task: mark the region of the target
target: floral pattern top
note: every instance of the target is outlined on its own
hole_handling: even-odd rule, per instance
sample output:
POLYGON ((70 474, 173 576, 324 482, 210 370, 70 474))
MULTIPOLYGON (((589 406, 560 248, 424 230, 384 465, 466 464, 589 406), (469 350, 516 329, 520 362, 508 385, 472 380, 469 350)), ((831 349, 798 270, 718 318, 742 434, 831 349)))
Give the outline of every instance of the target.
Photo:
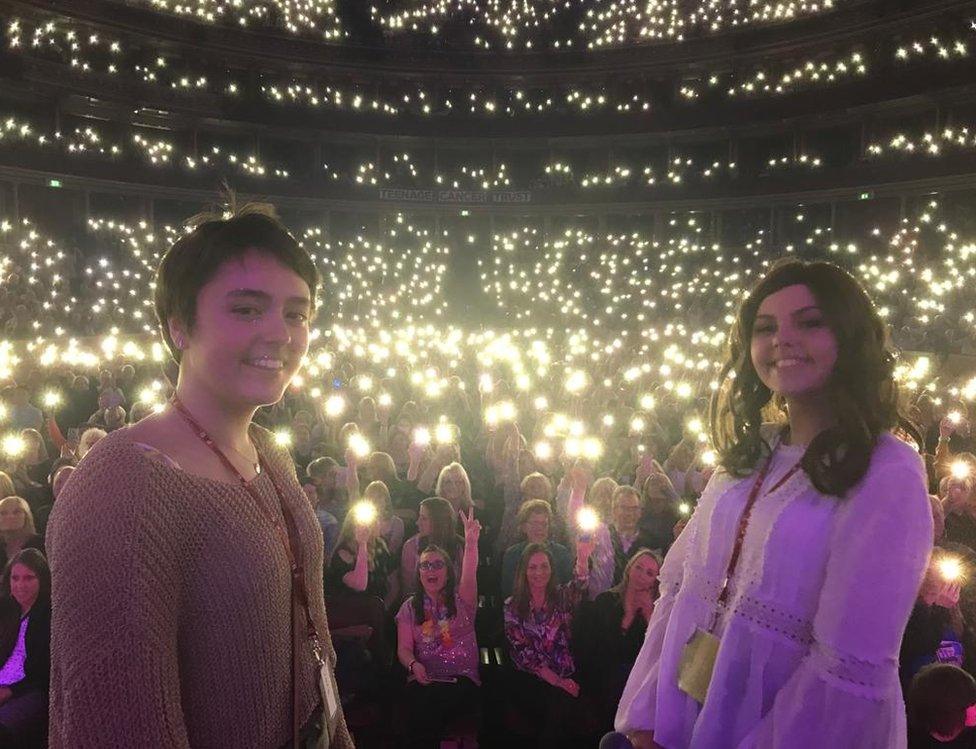
POLYGON ((506 599, 504 607, 504 626, 512 661, 519 670, 534 673, 543 667, 547 667, 562 678, 567 678, 577 670, 570 648, 571 623, 578 605, 587 586, 587 577, 575 579, 557 587, 554 599, 542 610, 531 610, 527 618, 523 619, 516 610, 512 596, 506 599))

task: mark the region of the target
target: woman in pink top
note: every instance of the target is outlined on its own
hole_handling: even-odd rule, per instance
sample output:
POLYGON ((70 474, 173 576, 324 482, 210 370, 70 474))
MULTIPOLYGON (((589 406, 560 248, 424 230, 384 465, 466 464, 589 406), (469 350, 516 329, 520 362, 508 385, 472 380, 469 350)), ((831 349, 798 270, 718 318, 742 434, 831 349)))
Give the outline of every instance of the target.
POLYGON ((464 710, 479 703, 478 649, 474 626, 477 598, 478 541, 481 527, 470 508, 467 514, 461 513, 465 542, 460 584, 456 582, 453 564, 448 553, 436 546, 429 546, 421 553, 416 571, 418 592, 405 601, 397 614, 398 658, 409 673, 407 690, 410 727, 410 746, 425 749, 436 746, 446 722, 464 710))

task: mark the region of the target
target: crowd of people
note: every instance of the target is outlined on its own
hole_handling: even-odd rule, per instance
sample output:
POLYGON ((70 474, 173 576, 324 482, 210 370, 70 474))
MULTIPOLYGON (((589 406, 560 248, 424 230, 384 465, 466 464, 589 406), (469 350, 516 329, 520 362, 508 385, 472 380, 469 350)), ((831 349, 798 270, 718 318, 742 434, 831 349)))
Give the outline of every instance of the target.
MULTIPOLYGON (((351 723, 357 710, 398 709, 414 746, 434 746, 446 735, 521 737, 529 745, 592 745, 608 730, 657 602, 661 562, 684 527, 714 469, 715 456, 697 423, 705 403, 683 400, 658 383, 653 410, 642 411, 566 393, 562 413, 538 406, 501 377, 490 383, 459 367, 449 398, 422 398, 406 377, 356 370, 354 357, 335 354, 320 378, 337 394, 351 396, 365 377, 375 377, 376 396, 362 393, 348 415, 337 414, 305 387, 291 387, 281 401, 255 417, 287 447, 322 530, 325 548, 324 593, 336 652, 339 689, 351 723), (601 438, 585 456, 579 438, 582 424, 602 423, 601 438), (508 393, 512 412, 490 413, 508 393)), ((0 632, 1 728, 29 743, 46 724, 51 580, 43 554, 46 519, 75 467, 101 438, 155 413, 171 392, 169 365, 119 356, 94 373, 78 366, 22 361, 3 393, 5 438, 0 525, 5 572, 2 592, 11 612, 10 629, 0 632)), ((965 573, 976 561, 976 460, 966 399, 939 400, 924 394, 915 403, 904 437, 914 441, 927 458, 936 550, 901 646, 900 674, 917 721, 943 736, 955 733, 964 712, 946 706, 965 703, 972 684, 957 669, 972 670, 976 643, 976 598, 965 573), (948 696, 938 703, 929 696, 936 689, 948 696)))

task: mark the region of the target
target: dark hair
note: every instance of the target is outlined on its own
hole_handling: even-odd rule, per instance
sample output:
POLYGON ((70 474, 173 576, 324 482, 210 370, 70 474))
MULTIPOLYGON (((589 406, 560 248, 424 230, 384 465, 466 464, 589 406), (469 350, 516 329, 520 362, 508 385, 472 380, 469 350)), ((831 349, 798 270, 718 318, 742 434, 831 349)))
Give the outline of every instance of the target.
POLYGON ((195 217, 189 221, 196 224, 192 231, 175 242, 163 256, 155 276, 154 304, 163 339, 175 360, 179 363, 180 353, 170 337, 169 322, 174 319, 182 323, 190 334, 195 324, 197 300, 201 290, 227 261, 240 258, 253 248, 265 253, 296 273, 308 284, 314 307, 319 275, 308 253, 302 248, 277 217, 272 206, 265 204, 247 204, 237 209, 232 208, 230 218, 211 214, 195 217))
MULTIPOLYGON (((757 283, 740 306, 729 335, 727 353, 709 409, 711 440, 720 456, 720 465, 735 477, 751 474, 764 451, 770 449, 760 433, 764 410, 774 399, 772 392, 761 381, 751 361, 751 340, 754 322, 762 300, 775 292, 793 285, 804 285, 812 292, 838 342, 837 360, 827 386, 838 424, 813 438, 803 457, 801 466, 819 492, 840 497, 860 480, 868 470, 871 454, 880 434, 898 424, 898 390, 893 375, 894 356, 887 350, 884 324, 862 286, 847 271, 827 262, 804 262, 792 259, 776 263, 757 283)), ((782 408, 783 404, 776 399, 775 406, 782 408)))
POLYGON ((429 497, 420 502, 420 507, 425 507, 430 515, 431 525, 431 531, 429 535, 418 538, 418 556, 430 546, 435 546, 447 552, 449 559, 456 559, 459 551, 463 544, 456 531, 457 525, 457 520, 454 509, 448 500, 438 497, 429 497))
POLYGON ((0 579, 0 663, 6 662, 16 646, 22 615, 20 605, 11 595, 10 580, 13 566, 18 564, 29 568, 37 577, 40 583, 38 597, 34 605, 35 609, 50 607, 51 595, 51 575, 48 563, 42 552, 33 548, 26 548, 14 555, 7 563, 0 579))
POLYGON ((418 553, 418 564, 415 571, 416 581, 416 592, 412 598, 412 606, 416 624, 423 624, 425 620, 424 602, 427 595, 422 585, 419 565, 422 554, 436 553, 440 555, 444 561, 447 575, 444 590, 444 596, 448 618, 456 617, 455 588, 456 584, 454 564, 450 555, 441 547, 431 544, 418 553))
POLYGON ((556 570, 552 554, 547 545, 535 543, 528 543, 524 549, 517 568, 512 598, 513 605, 520 618, 526 619, 530 613, 530 591, 527 581, 527 568, 529 561, 534 554, 539 553, 545 554, 549 562, 551 573, 546 589, 545 601, 547 608, 554 599, 556 594, 556 570))
POLYGON ((914 677, 909 688, 907 701, 909 722, 915 727, 927 733, 933 731, 947 736, 964 728, 967 708, 976 702, 976 680, 968 673, 955 665, 937 663, 924 666, 914 677))

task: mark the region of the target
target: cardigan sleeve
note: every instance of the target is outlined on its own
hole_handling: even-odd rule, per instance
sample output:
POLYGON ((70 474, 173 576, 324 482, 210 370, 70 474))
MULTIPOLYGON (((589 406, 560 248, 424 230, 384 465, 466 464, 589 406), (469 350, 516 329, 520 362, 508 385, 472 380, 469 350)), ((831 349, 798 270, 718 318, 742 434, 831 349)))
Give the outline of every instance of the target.
POLYGON ((784 747, 811 749, 828 746, 834 749, 897 749, 906 745, 905 709, 898 674, 898 656, 903 633, 924 575, 932 546, 932 515, 927 496, 924 469, 917 455, 902 454, 902 458, 873 464, 869 474, 845 501, 833 528, 825 577, 813 625, 814 642, 757 727, 740 744, 740 749, 784 747))
POLYGON ((151 746, 163 749, 189 749, 188 736, 182 710, 177 647, 179 602, 182 588, 179 517, 164 512, 149 479, 151 465, 135 463, 131 451, 101 442, 87 455, 65 485, 52 514, 47 538, 52 574, 51 746, 80 749, 110 746, 151 746))
POLYGON ((676 596, 681 586, 688 543, 697 525, 698 514, 695 513, 668 552, 660 570, 659 581, 660 596, 654 607, 642 647, 632 668, 619 703, 614 723, 615 730, 622 733, 653 730, 656 708, 657 688, 663 644, 676 596))

